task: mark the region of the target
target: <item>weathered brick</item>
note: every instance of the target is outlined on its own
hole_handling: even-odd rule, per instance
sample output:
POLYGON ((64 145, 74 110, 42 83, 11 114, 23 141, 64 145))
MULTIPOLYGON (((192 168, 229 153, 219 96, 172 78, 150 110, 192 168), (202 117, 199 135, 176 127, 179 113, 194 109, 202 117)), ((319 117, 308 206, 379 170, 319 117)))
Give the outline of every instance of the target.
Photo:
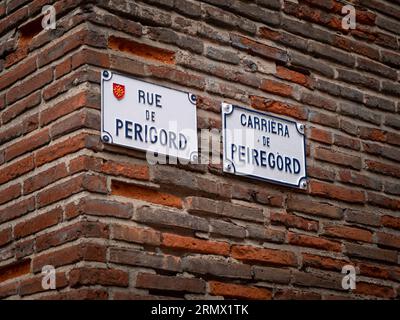
POLYGON ((356 228, 355 227, 347 226, 334 225, 330 224, 331 225, 324 225, 324 234, 331 237, 341 238, 359 241, 368 242, 372 242, 372 232, 368 230, 356 228))
POLYGON ((270 265, 285 266, 297 266, 297 261, 296 257, 293 252, 280 250, 253 247, 249 246, 244 246, 234 245, 231 250, 231 254, 233 258, 247 262, 257 263, 270 265))
POLYGON ((127 219, 132 217, 133 211, 132 205, 128 203, 122 203, 114 201, 92 198, 85 198, 80 202, 80 206, 84 212, 90 215, 101 216, 108 216, 112 217, 125 218, 127 219))
POLYGON ((142 273, 138 273, 136 280, 136 287, 140 288, 144 288, 152 290, 167 290, 188 292, 199 293, 205 292, 205 281, 200 279, 192 278, 178 277, 174 277, 142 273))
POLYGON ((317 181, 313 179, 310 184, 310 193, 313 195, 317 195, 323 197, 340 200, 347 202, 359 203, 363 203, 366 199, 364 191, 357 190, 351 189, 345 187, 339 186, 317 181))
POLYGON ((252 275, 251 270, 251 266, 249 265, 227 262, 222 260, 210 259, 206 259, 203 257, 191 257, 189 256, 182 259, 182 265, 184 270, 195 274, 206 275, 210 275, 220 277, 228 278, 251 279, 252 275))
POLYGON ((57 208, 46 212, 32 218, 19 223, 15 226, 14 230, 14 234, 16 238, 21 238, 41 231, 60 222, 62 218, 62 210, 59 206, 57 208))
POLYGON ((129 249, 115 248, 111 248, 109 258, 110 262, 126 265, 148 267, 153 269, 162 270, 166 270, 178 272, 182 270, 180 258, 170 255, 166 255, 136 250, 129 249))
POLYGON ((223 296, 229 298, 247 299, 258 300, 270 300, 272 297, 272 291, 269 289, 256 287, 233 284, 224 283, 215 281, 210 281, 209 286, 210 294, 219 296, 223 296))
POLYGON ((116 224, 112 228, 112 239, 120 240, 137 243, 158 246, 161 244, 161 235, 159 232, 148 229, 130 226, 116 224))
POLYGON ((5 189, 0 190, 0 205, 8 202, 20 196, 21 194, 21 185, 19 184, 14 184, 9 186, 4 188, 5 189))
POLYGON ((134 217, 135 220, 145 223, 157 225, 173 227, 177 227, 185 229, 203 231, 208 231, 209 227, 208 223, 205 219, 190 215, 170 210, 160 209, 156 208, 152 208, 148 206, 142 206, 136 210, 134 217))
POLYGON ((341 251, 341 244, 338 242, 327 240, 319 237, 306 235, 304 234, 299 234, 291 232, 289 232, 288 235, 288 241, 290 244, 307 247, 330 251, 341 251))
POLYGON ((385 249, 374 247, 369 247, 357 244, 346 243, 345 247, 346 249, 346 253, 350 256, 369 259, 389 262, 393 263, 397 263, 397 252, 385 249))
POLYGON ((317 231, 318 229, 318 225, 319 225, 317 221, 307 219, 294 215, 286 213, 272 212, 270 216, 271 223, 274 224, 279 225, 283 225, 290 228, 295 228, 302 229, 308 231, 317 231))
POLYGON ((162 246, 173 249, 178 250, 186 250, 192 252, 207 253, 211 254, 224 255, 226 256, 229 255, 230 246, 228 243, 222 242, 208 241, 194 238, 190 237, 185 237, 168 233, 162 233, 162 246))
POLYGON ((180 208, 182 207, 182 202, 181 198, 172 194, 165 193, 155 190, 144 187, 134 185, 123 182, 112 180, 112 194, 137 199, 162 205, 180 208))
POLYGON ((33 258, 32 263, 32 271, 35 272, 41 270, 44 265, 52 265, 56 268, 62 266, 72 264, 80 261, 84 261, 105 262, 106 256, 106 247, 97 244, 83 243, 76 245, 67 247, 50 252, 45 252, 38 255, 33 258))
POLYGON ((32 192, 40 189, 58 180, 67 176, 68 175, 67 168, 63 162, 57 165, 41 172, 31 177, 26 179, 23 184, 23 193, 28 194, 32 192))
POLYGON ((190 197, 185 200, 185 206, 189 213, 193 213, 210 214, 223 216, 246 220, 253 221, 263 221, 263 214, 262 209, 240 205, 224 202, 198 197, 190 197))
POLYGON ((99 285, 108 286, 127 287, 129 282, 128 272, 116 269, 111 269, 93 268, 86 267, 73 269, 69 272, 69 284, 71 287, 75 287, 83 285, 99 285))
POLYGON ((302 212, 310 214, 336 219, 342 218, 343 214, 343 209, 333 204, 324 202, 317 202, 314 200, 307 198, 301 198, 297 196, 291 196, 287 202, 288 209, 291 211, 295 211, 302 212))
POLYGON ((125 38, 118 37, 114 36, 110 36, 108 40, 108 45, 110 49, 126 52, 130 54, 138 56, 146 59, 153 60, 168 64, 175 64, 175 52, 161 48, 156 47, 141 43, 125 38))

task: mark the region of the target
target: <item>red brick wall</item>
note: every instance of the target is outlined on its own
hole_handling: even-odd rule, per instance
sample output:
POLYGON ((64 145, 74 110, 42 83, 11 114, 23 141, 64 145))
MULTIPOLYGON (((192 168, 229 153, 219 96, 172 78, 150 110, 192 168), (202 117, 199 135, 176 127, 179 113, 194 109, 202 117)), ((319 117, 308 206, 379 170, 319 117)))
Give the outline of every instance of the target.
POLYGON ((55 1, 32 0, 0 1, 0 298, 74 298, 78 299, 167 298, 331 299, 338 298, 398 298, 400 281, 399 251, 400 245, 400 72, 400 1, 354 0, 357 11, 357 30, 341 29, 341 3, 334 0, 256 0, 194 0, 91 1, 69 0, 56 1, 57 26, 55 30, 41 30, 41 6, 55 1), (294 118, 306 124, 309 184, 307 192, 223 174, 220 165, 148 165, 142 152, 107 145, 100 143, 100 72, 103 67, 166 86, 192 91, 199 96, 197 107, 199 128, 221 128, 220 103, 226 101, 294 118), (358 267, 357 288, 352 292, 341 289, 342 267, 348 264, 358 267), (49 264, 57 268, 56 291, 46 291, 41 287, 42 266, 49 264))

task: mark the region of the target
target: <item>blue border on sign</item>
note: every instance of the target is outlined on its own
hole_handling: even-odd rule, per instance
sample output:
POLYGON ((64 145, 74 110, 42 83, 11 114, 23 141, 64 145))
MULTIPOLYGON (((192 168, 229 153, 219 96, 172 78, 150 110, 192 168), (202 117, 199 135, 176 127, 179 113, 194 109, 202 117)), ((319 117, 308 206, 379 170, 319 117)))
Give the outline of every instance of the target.
MULTIPOLYGON (((280 185, 300 188, 300 184, 302 180, 308 178, 307 173, 307 164, 305 134, 298 131, 297 122, 292 120, 287 119, 272 115, 270 113, 262 112, 247 108, 236 105, 231 104, 232 108, 232 111, 228 113, 223 113, 223 129, 225 133, 226 127, 226 117, 231 114, 232 114, 235 108, 250 112, 277 119, 287 122, 295 124, 296 129, 303 137, 303 152, 305 168, 305 176, 300 177, 297 184, 292 184, 283 182, 276 180, 270 179, 248 174, 236 173, 236 175, 245 177, 249 177, 257 180, 269 182, 280 185)), ((226 138, 223 133, 224 155, 224 161, 228 161, 233 162, 225 157, 227 154, 226 149, 226 144, 225 142, 226 138)), ((221 112, 224 112, 222 106, 221 108, 221 112)))

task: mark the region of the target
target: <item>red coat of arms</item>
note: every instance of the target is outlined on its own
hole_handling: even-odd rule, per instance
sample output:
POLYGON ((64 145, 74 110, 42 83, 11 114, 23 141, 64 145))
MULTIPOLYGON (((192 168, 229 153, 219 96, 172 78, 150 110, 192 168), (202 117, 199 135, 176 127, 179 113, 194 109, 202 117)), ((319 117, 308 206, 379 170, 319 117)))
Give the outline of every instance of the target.
POLYGON ((125 95, 125 86, 120 84, 113 83, 113 92, 115 97, 119 100, 123 99, 123 98, 125 95))

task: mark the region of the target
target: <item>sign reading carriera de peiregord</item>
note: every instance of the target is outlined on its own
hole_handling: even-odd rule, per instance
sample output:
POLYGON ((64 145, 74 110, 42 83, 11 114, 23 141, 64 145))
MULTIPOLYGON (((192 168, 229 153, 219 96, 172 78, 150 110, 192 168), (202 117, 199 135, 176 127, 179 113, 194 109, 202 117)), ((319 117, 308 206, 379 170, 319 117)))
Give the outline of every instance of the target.
POLYGON ((196 106, 196 96, 192 94, 149 83, 108 71, 102 71, 101 88, 102 105, 101 114, 101 135, 104 142, 175 157, 180 159, 193 160, 198 154, 196 106))
POLYGON ((229 104, 223 103, 222 108, 223 136, 223 167, 225 172, 273 182, 294 187, 302 188, 306 188, 306 165, 305 146, 304 125, 293 121, 229 104))

